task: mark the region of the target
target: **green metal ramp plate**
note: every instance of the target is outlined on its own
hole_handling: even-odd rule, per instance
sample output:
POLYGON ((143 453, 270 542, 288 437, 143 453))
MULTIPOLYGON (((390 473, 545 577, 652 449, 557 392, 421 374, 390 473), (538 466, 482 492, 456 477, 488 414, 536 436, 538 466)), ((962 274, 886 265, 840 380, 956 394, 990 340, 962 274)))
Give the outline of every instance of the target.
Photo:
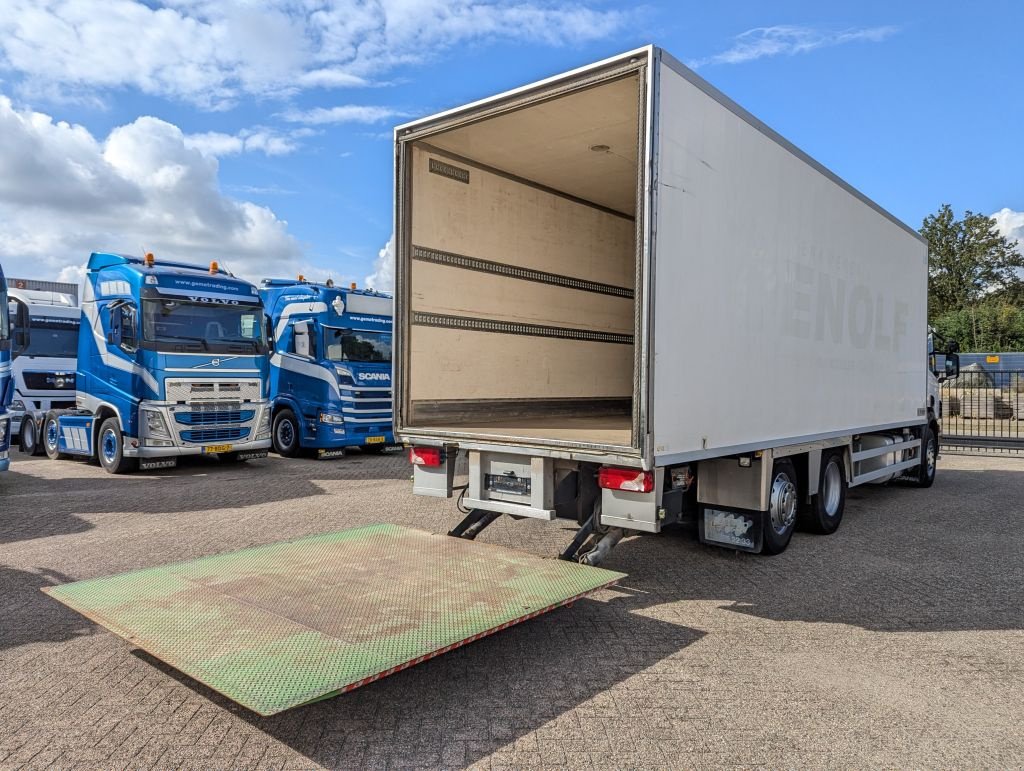
POLYGON ((48 594, 177 669, 257 713, 267 715, 343 693, 570 602, 625 577, 621 573, 525 554, 496 546, 384 524, 380 524, 44 589, 48 594))

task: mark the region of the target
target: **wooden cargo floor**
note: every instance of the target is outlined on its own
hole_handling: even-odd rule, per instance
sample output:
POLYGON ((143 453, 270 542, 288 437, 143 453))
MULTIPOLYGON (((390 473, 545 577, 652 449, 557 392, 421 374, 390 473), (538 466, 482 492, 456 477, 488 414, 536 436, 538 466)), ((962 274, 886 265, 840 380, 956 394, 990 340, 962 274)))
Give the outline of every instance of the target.
POLYGON ((631 416, 618 416, 570 417, 510 418, 492 422, 482 421, 459 422, 445 421, 444 425, 432 426, 414 426, 417 431, 455 432, 486 436, 578 442, 592 444, 621 446, 627 448, 631 446, 631 416))

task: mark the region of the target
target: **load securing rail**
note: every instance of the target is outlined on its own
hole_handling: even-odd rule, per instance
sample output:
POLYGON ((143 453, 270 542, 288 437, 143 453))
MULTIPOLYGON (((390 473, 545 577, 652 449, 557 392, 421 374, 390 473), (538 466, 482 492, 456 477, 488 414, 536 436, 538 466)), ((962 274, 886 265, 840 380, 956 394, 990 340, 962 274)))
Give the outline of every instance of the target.
POLYGON ((51 596, 161 660, 258 714, 268 715, 341 694, 558 607, 619 581, 625 574, 509 550, 502 547, 386 524, 379 524, 43 589, 51 596))

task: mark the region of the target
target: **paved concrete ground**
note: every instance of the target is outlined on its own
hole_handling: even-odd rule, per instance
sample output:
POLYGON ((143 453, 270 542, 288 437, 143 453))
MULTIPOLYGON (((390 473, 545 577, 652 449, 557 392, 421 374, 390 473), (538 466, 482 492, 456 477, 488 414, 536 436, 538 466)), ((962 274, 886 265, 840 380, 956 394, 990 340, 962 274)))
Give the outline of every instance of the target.
MULTIPOLYGON (((852 490, 843 527, 834 537, 797 536, 786 554, 769 559, 706 548, 683 536, 624 540, 606 564, 631 574, 625 584, 344 696, 268 719, 258 718, 147 656, 39 592, 45 586, 382 520, 441 531, 458 518, 449 502, 412 497, 404 457, 350 457, 332 462, 267 460, 236 468, 199 461, 169 472, 112 478, 93 465, 18 457, 0 485, 0 767, 296 767, 515 766, 680 767, 717 765, 947 767, 1018 767, 1024 764, 1024 459, 944 457, 932 490, 892 487, 852 490)), ((555 523, 498 521, 481 539, 550 556, 569 541, 570 530, 555 523)))

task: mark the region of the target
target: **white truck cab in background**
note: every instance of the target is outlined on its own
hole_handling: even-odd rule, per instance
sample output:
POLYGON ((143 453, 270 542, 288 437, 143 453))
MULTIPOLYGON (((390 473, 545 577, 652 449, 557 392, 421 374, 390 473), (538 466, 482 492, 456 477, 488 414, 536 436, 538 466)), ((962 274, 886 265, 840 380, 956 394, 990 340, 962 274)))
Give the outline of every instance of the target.
POLYGON ((22 417, 26 411, 74 408, 75 404, 77 343, 80 324, 80 313, 77 284, 13 278, 8 279, 9 302, 14 305, 24 305, 31 322, 32 333, 29 345, 13 364, 14 397, 11 405, 12 441, 20 441, 22 417))

